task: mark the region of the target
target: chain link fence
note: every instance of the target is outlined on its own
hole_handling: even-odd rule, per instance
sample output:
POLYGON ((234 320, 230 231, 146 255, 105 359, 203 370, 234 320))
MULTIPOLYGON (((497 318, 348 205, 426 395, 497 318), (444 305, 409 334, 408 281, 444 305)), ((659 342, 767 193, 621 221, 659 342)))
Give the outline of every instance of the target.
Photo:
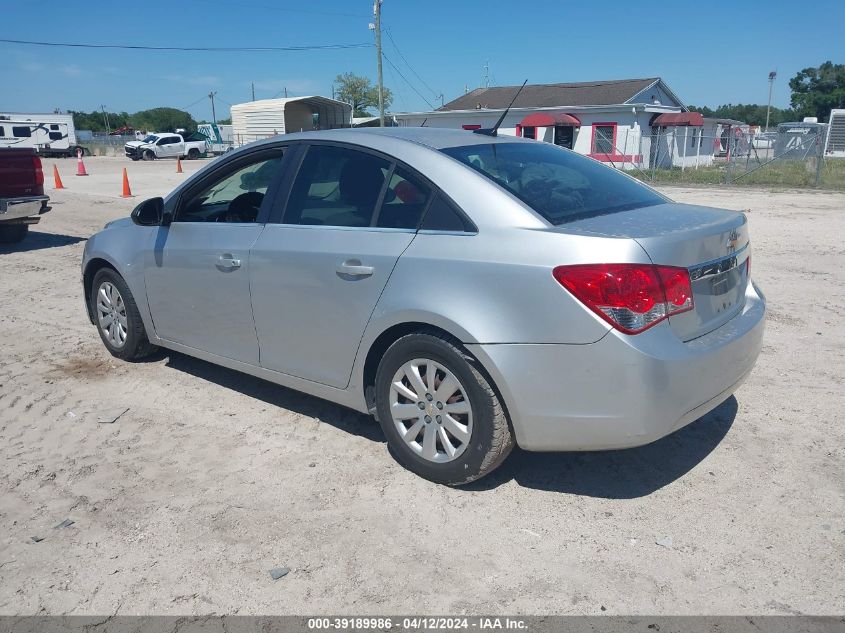
POLYGON ((782 124, 776 132, 751 134, 746 126, 731 125, 653 128, 641 134, 636 130, 624 130, 617 139, 615 154, 606 158, 605 162, 649 183, 756 185, 791 187, 815 187, 845 190, 845 159, 827 157, 824 151, 827 127, 819 124, 782 124))

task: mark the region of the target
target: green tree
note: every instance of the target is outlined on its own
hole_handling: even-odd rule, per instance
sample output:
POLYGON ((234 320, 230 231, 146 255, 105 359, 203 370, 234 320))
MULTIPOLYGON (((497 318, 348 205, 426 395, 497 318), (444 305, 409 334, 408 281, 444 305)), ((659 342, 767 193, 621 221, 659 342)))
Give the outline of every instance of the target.
POLYGON ((151 132, 173 132, 177 129, 183 128, 190 132, 196 131, 197 123, 189 113, 175 108, 162 107, 140 111, 130 116, 130 124, 137 130, 145 130, 151 132))
MULTIPOLYGON (((728 104, 721 105, 714 109, 690 105, 688 108, 693 111, 699 112, 706 117, 738 120, 753 125, 764 126, 766 122, 766 116, 767 106, 755 104, 728 104)), ((796 120, 796 113, 790 109, 783 109, 772 107, 769 120, 770 128, 776 127, 779 123, 796 120)))
POLYGON ((788 83, 792 91, 791 104, 796 111, 801 116, 817 116, 820 122, 826 122, 831 109, 838 108, 845 108, 845 64, 834 64, 830 61, 826 61, 817 68, 806 68, 797 73, 788 83))
MULTIPOLYGON (((336 93, 338 99, 352 105, 353 111, 353 116, 360 117, 371 116, 368 108, 378 108, 378 88, 367 78, 348 72, 337 76, 335 82, 338 86, 336 93)), ((392 92, 384 87, 383 92, 384 107, 386 111, 392 102, 392 92)))

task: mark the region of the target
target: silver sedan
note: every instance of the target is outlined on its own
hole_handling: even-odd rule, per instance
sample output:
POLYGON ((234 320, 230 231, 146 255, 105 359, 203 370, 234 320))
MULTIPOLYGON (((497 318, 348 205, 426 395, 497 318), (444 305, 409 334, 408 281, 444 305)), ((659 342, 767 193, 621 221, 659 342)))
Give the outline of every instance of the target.
POLYGON ((651 442, 695 420, 728 398, 752 369, 761 347, 766 301, 751 280, 748 223, 743 213, 678 204, 622 173, 567 150, 536 141, 430 128, 295 133, 248 145, 207 165, 166 197, 143 201, 128 218, 111 223, 87 242, 81 269, 89 317, 110 353, 131 362, 163 346, 374 415, 399 461, 413 472, 437 482, 456 485, 475 480, 499 466, 515 444, 530 451, 595 450, 631 447, 651 442))

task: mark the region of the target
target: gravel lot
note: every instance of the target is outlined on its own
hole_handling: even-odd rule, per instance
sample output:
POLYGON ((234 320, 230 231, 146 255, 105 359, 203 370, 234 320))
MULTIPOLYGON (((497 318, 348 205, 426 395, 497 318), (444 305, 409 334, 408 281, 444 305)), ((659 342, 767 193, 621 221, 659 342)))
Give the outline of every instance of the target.
POLYGON ((79 264, 86 238, 148 196, 164 194, 202 163, 184 162, 185 174, 176 174, 174 162, 133 163, 121 158, 87 158, 88 178, 75 177, 75 160, 44 161, 48 184, 57 163, 67 190, 48 190, 55 206, 24 242, 0 253, 0 614, 398 613, 729 614, 840 614, 845 612, 845 436, 842 417, 845 346, 845 194, 734 189, 666 189, 676 200, 750 210, 754 277, 768 297, 770 309, 764 350, 756 369, 734 398, 682 431, 644 448, 589 454, 533 454, 516 451, 496 474, 464 490, 436 486, 406 472, 388 455, 379 426, 361 414, 178 354, 163 354, 130 366, 107 354, 82 307, 79 264), (128 168, 135 199, 120 199, 122 167, 128 168), (125 411, 114 424, 98 424, 99 415, 125 411), (274 582, 267 570, 284 565, 292 571, 274 582))

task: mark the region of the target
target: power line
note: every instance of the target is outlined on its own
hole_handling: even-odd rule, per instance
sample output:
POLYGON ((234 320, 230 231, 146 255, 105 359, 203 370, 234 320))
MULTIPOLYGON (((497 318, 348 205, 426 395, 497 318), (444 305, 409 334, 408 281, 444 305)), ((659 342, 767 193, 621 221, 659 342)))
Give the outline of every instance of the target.
POLYGON ((105 49, 143 50, 160 51, 231 52, 272 52, 295 51, 330 50, 369 48, 374 45, 370 43, 341 44, 271 47, 188 47, 100 44, 52 42, 31 41, 8 39, 0 39, 0 43, 6 43, 41 46, 82 48, 105 49))
POLYGON ((384 58, 390 65, 408 85, 433 111, 435 108, 417 89, 405 76, 393 62, 384 54, 382 54, 384 58))
POLYGON ((391 31, 388 27, 385 32, 390 40, 393 47, 404 62, 411 71, 417 78, 435 97, 439 97, 441 93, 438 92, 431 88, 422 78, 411 65, 399 49, 392 37, 391 31))

